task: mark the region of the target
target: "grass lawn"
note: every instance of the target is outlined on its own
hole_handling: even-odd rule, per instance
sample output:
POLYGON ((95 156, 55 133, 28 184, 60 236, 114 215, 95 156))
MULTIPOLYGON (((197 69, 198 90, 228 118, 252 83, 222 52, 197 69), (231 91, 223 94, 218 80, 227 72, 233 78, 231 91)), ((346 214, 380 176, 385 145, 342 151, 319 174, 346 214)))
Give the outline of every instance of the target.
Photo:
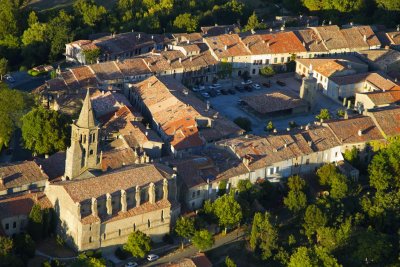
POLYGON ((265 264, 256 258, 254 256, 251 252, 246 249, 245 241, 237 241, 214 249, 206 252, 207 256, 213 264, 213 266, 220 267, 225 266, 224 262, 227 255, 234 260, 238 267, 243 266, 250 267, 254 266, 255 267, 262 266, 265 264))

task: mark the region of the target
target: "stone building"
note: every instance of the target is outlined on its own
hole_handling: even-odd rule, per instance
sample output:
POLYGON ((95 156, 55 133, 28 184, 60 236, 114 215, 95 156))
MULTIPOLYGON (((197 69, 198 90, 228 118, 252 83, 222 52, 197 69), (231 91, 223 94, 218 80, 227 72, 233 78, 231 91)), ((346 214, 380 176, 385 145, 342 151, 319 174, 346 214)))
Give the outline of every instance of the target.
MULTIPOLYGON (((98 153, 100 140, 102 140, 98 125, 95 120, 89 93, 86 97, 78 120, 72 124, 71 145, 66 152, 65 173, 62 177, 46 184, 45 193, 53 206, 59 219, 58 232, 65 237, 69 245, 80 251, 122 245, 127 241, 128 235, 134 231, 139 230, 147 234, 155 241, 161 241, 163 236, 170 232, 170 224, 180 214, 180 206, 176 201, 176 174, 170 169, 165 166, 158 164, 137 163, 109 168, 104 168, 102 152, 98 153)), ((111 151, 118 154, 126 151, 121 149, 111 151)))

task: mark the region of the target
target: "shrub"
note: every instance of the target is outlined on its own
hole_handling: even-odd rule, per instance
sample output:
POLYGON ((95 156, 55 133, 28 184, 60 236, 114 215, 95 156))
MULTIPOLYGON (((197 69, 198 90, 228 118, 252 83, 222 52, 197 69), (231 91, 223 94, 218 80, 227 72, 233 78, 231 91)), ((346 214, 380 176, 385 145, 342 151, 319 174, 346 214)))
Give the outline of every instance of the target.
POLYGON ((271 77, 275 75, 275 73, 274 69, 270 66, 267 66, 261 69, 260 70, 260 74, 263 76, 267 77, 271 77))

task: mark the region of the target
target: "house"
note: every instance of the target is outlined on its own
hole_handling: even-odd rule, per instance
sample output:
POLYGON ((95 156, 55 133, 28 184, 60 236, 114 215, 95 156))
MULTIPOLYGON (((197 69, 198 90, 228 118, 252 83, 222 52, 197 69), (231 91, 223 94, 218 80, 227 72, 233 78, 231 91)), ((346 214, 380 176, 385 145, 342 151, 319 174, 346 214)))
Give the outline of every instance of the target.
POLYGON ((370 111, 374 109, 384 107, 396 105, 400 105, 400 89, 385 91, 378 91, 362 93, 356 93, 355 102, 355 109, 361 113, 365 111, 370 111))
POLYGON ((381 43, 373 30, 370 26, 352 26, 348 28, 341 29, 341 32, 347 42, 350 52, 369 49, 370 50, 377 49, 381 48, 381 43))
POLYGON ((364 116, 357 116, 352 118, 344 119, 332 120, 325 123, 324 122, 324 126, 330 129, 340 143, 341 145, 341 153, 352 150, 354 146, 360 153, 359 156, 361 161, 368 163, 371 159, 373 154, 371 148, 368 143, 375 141, 385 141, 383 136, 374 122, 370 117, 364 116))
POLYGON ((204 253, 197 253, 196 255, 190 258, 185 258, 172 263, 168 263, 160 265, 160 267, 212 267, 213 265, 204 253))
POLYGON ((400 87, 397 84, 390 80, 388 76, 381 72, 365 72, 351 75, 341 76, 335 76, 330 78, 328 84, 328 95, 337 100, 342 100, 346 98, 354 97, 357 93, 380 92, 383 92, 391 90, 395 90, 400 87))
POLYGON ((361 60, 365 61, 370 67, 370 69, 383 71, 387 73, 398 70, 400 67, 400 52, 396 50, 390 49, 377 49, 375 50, 366 50, 358 51, 358 54, 361 60))
POLYGON ((240 77, 244 72, 249 71, 249 66, 251 63, 251 57, 252 53, 241 40, 240 34, 223 34, 219 35, 210 37, 205 37, 203 40, 207 45, 213 57, 219 62, 223 62, 232 64, 232 77, 240 77))
POLYGON ((368 71, 368 66, 356 57, 352 56, 338 56, 333 58, 300 58, 296 59, 296 77, 302 77, 309 76, 310 72, 316 78, 319 88, 329 97, 337 101, 339 97, 338 92, 337 86, 331 84, 331 80, 333 77, 337 77, 353 75, 357 73, 363 73, 368 71))
POLYGON ((315 32, 318 37, 318 39, 322 40, 325 46, 331 54, 343 53, 350 52, 351 50, 349 46, 348 42, 339 27, 335 25, 330 25, 326 26, 310 27, 315 32))
POLYGON ((218 142, 218 146, 226 149, 243 162, 250 172, 250 180, 253 184, 259 179, 265 179, 271 182, 282 182, 284 178, 297 174, 305 174, 313 172, 322 165, 328 163, 337 162, 343 159, 340 149, 340 143, 334 135, 328 128, 318 125, 314 125, 295 131, 262 137, 258 136, 247 136, 230 139, 224 141, 218 142))
POLYGON ((395 137, 400 135, 400 107, 389 107, 385 108, 382 108, 374 110, 367 112, 367 115, 371 117, 375 124, 385 138, 390 138, 395 137))
POLYGON ((386 32, 386 35, 389 40, 391 48, 392 46, 393 48, 394 49, 399 50, 400 48, 400 29, 398 26, 396 31, 392 31, 386 32))
POLYGON ((309 28, 305 29, 297 30, 293 31, 293 32, 298 38, 308 52, 306 57, 308 58, 312 58, 317 56, 324 55, 329 53, 329 51, 318 34, 313 30, 309 28))
POLYGON ((75 41, 66 45, 66 58, 67 62, 73 62, 83 64, 87 64, 84 51, 99 49, 100 53, 98 61, 107 61, 130 58, 137 55, 147 53, 154 49, 163 49, 164 45, 171 41, 163 35, 153 34, 152 35, 140 32, 126 32, 128 33, 114 34, 103 36, 94 40, 81 40, 75 41))
POLYGON ((240 35, 240 40, 247 48, 251 52, 250 63, 251 63, 250 70, 250 74, 254 75, 259 74, 259 71, 262 67, 272 65, 274 68, 286 70, 286 64, 293 60, 293 57, 303 57, 307 55, 306 48, 296 35, 290 31, 285 32, 278 32, 272 33, 268 32, 244 33, 240 35))
POLYGON ((183 159, 163 159, 176 170, 177 174, 179 193, 182 204, 187 210, 196 210, 202 207, 204 201, 209 200, 214 201, 218 196, 219 190, 221 190, 220 184, 226 184, 225 190, 229 191, 238 187, 239 180, 249 180, 249 171, 242 161, 232 156, 228 151, 210 147, 198 153, 187 157, 183 159))
POLYGON ((160 77, 152 76, 146 80, 132 85, 130 92, 130 100, 134 105, 151 123, 152 128, 157 131, 167 145, 168 149, 173 155, 177 156, 187 152, 199 151, 208 144, 229 137, 238 135, 243 132, 238 126, 213 110, 179 82, 172 78, 160 77))
POLYGON ((43 170, 42 167, 33 161, 24 161, 22 162, 8 163, 0 165, 0 198, 4 196, 10 195, 17 194, 31 190, 32 191, 41 191, 44 189, 45 185, 49 178, 43 170))
POLYGON ((37 204, 43 209, 48 209, 52 208, 52 205, 47 197, 41 192, 26 192, 28 193, 21 194, 14 196, 10 196, 6 198, 0 200, 0 233, 3 232, 7 236, 14 236, 18 234, 26 232, 28 224, 29 219, 29 215, 32 209, 33 205, 37 204))
POLYGON ((240 26, 236 24, 228 25, 220 25, 214 24, 216 25, 212 26, 201 27, 201 29, 203 36, 209 36, 207 37, 222 35, 220 34, 239 33, 240 31, 240 26))

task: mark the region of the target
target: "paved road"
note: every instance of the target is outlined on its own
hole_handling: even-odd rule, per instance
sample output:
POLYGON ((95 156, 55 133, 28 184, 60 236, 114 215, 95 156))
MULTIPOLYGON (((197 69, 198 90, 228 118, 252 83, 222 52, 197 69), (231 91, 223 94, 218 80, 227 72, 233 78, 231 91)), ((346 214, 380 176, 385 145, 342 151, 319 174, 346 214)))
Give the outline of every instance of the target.
MULTIPOLYGON (((198 248, 197 250, 194 246, 191 246, 187 247, 183 250, 177 250, 177 251, 167 255, 154 262, 148 263, 140 266, 146 266, 148 267, 152 266, 156 266, 160 264, 166 264, 164 263, 174 262, 184 258, 191 257, 197 254, 198 252, 198 248)), ((217 237, 213 246, 210 250, 211 250, 216 248, 230 243, 244 238, 244 234, 245 234, 243 230, 236 230, 224 236, 219 236, 217 237)))
POLYGON ((11 74, 15 81, 16 82, 12 83, 7 82, 10 88, 14 88, 19 90, 24 91, 30 92, 41 85, 42 85, 46 82, 45 81, 50 79, 48 75, 33 77, 29 75, 25 72, 18 71, 16 72, 12 72, 11 74))

